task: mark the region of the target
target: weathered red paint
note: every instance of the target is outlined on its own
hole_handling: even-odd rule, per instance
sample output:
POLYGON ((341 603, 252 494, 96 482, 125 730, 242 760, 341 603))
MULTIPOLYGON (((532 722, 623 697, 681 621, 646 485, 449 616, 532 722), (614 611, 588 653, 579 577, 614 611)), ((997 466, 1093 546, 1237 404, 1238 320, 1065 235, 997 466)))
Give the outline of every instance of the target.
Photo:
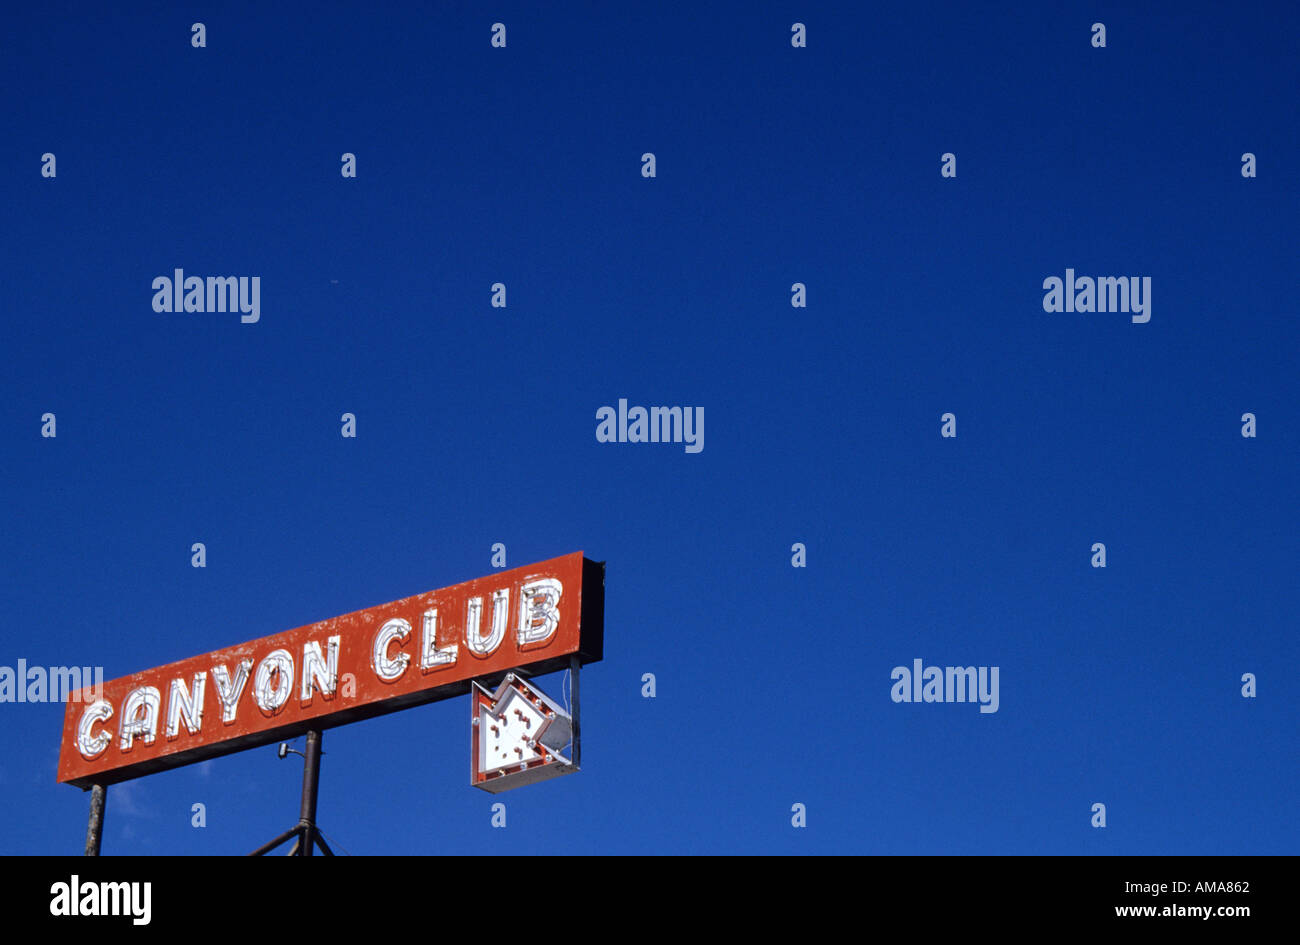
POLYGON ((575 553, 387 603, 110 681, 104 684, 103 698, 113 707, 113 717, 92 727, 92 733, 105 732, 113 737, 99 756, 88 760, 77 747, 78 726, 90 702, 69 701, 65 715, 57 781, 83 787, 96 783, 112 783, 299 735, 312 728, 326 728, 466 693, 472 679, 499 680, 508 670, 526 666, 535 674, 563 668, 575 652, 584 663, 601 659, 603 643, 603 566, 575 553), (521 648, 517 636, 522 586, 549 577, 563 585, 556 628, 548 639, 521 648), (125 752, 120 743, 123 701, 132 690, 145 686, 154 686, 161 694, 156 735, 151 745, 138 736, 125 752), (263 659, 278 648, 294 656, 294 677, 287 702, 276 711, 263 710, 254 699, 256 669, 263 659), (493 593, 505 588, 511 592, 505 636, 494 652, 482 657, 470 652, 466 640, 466 612, 470 598, 483 598, 480 637, 492 629, 493 593), (171 681, 180 677, 187 689, 198 672, 207 672, 200 732, 191 733, 183 723, 173 738, 165 734, 171 681), (325 652, 329 636, 339 635, 337 685, 331 697, 317 689, 306 702, 301 697, 304 645, 314 640, 325 652), (406 619, 412 629, 405 641, 393 641, 388 651, 393 659, 406 652, 411 659, 400 678, 389 683, 380 678, 372 662, 372 646, 380 628, 394 618, 406 619), (236 705, 236 719, 225 723, 212 667, 224 664, 232 676, 243 659, 253 659, 253 669, 236 705), (437 646, 459 645, 455 664, 427 670, 421 668, 423 614, 431 608, 438 608, 437 646))

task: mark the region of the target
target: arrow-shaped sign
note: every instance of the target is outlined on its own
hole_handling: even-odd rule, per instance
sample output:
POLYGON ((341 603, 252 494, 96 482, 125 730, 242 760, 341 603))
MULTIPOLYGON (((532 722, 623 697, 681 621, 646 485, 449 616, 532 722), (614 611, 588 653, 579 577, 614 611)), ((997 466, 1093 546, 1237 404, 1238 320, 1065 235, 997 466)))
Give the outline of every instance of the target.
POLYGON ((493 694, 475 681, 472 696, 472 785, 496 793, 576 770, 565 750, 571 744, 573 729, 571 714, 533 685, 513 673, 506 676, 493 694))

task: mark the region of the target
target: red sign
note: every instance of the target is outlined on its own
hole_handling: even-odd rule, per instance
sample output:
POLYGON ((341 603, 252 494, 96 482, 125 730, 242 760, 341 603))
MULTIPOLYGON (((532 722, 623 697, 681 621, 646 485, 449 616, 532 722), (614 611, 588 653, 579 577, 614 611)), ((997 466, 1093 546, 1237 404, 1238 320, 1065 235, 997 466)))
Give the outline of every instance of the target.
POLYGON ((575 653, 583 663, 601 660, 603 643, 604 566, 576 553, 381 605, 107 682, 100 697, 67 702, 57 781, 84 787, 113 783, 240 750, 466 693, 474 680, 496 681, 514 668, 527 666, 534 675, 566 667, 575 653))

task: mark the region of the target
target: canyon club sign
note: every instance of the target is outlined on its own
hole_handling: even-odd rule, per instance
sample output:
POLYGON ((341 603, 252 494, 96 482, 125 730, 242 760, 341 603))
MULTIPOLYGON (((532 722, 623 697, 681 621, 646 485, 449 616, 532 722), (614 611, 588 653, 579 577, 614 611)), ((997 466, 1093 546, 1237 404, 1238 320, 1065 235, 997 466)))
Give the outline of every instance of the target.
POLYGON ((529 675, 567 668, 575 655, 582 664, 602 659, 603 643, 604 566, 575 553, 384 604, 107 682, 86 702, 69 702, 65 715, 57 781, 81 787, 114 783, 222 755, 470 692, 473 680, 494 684, 512 670, 526 666, 529 675))

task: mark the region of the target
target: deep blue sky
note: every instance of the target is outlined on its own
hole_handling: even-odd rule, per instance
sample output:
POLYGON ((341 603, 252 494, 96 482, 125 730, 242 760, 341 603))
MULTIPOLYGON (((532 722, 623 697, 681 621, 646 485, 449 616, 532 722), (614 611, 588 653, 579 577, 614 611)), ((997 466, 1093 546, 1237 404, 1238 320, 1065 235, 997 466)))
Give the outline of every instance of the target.
MULTIPOLYGON (((109 678, 488 573, 491 543, 505 542, 511 567, 580 549, 607 564, 606 659, 583 672, 584 772, 506 794, 508 828, 490 827, 491 796, 468 787, 468 705, 462 698, 327 732, 319 818, 336 847, 356 853, 725 852, 1246 854, 1297 852, 1297 260, 1296 12, 1293 5, 1176 5, 1148 14, 1114 3, 858 6, 805 3, 655 5, 436 4, 388 10, 317 3, 15 7, 4 29, 2 454, 3 665, 102 664, 109 678), (150 281, 179 267, 194 275, 260 275, 262 321, 244 326, 234 314, 154 314, 150 281), (893 704, 889 671, 918 657, 930 664, 999 665, 1001 707, 893 704), (595 442, 595 410, 618 401, 705 407, 705 449, 595 442), (1077 273, 1152 277, 1152 318, 1043 312, 1043 278, 1077 273), (808 24, 808 49, 790 48, 792 22, 808 24), (508 309, 488 305, 493 282, 507 283, 508 309), (357 414, 358 439, 339 436, 341 413, 357 414), (507 24, 507 49, 489 47, 492 22, 507 24), (193 541, 207 543, 208 568, 189 566, 193 541), (792 542, 807 543, 808 568, 790 567, 792 542), (1259 698, 1241 698, 1242 673, 1257 673, 1259 698), (808 308, 790 308, 794 281, 808 284, 808 308), (1242 152, 1257 154, 1258 179, 1241 178, 1242 152), (958 155, 958 178, 939 177, 945 151, 958 155), (190 47, 193 21, 207 24, 207 49, 190 47), (1107 24, 1107 49, 1089 45, 1093 21, 1107 24), (1107 804, 1107 829, 1089 826, 1092 803, 1107 804), (1089 566, 1094 541, 1107 544, 1108 568, 1089 566), (358 179, 339 176, 345 151, 357 154, 358 179), (958 438, 939 437, 945 411, 957 414, 958 438), (658 178, 641 179, 644 151, 657 154, 658 178), (792 803, 807 804, 807 829, 790 826, 792 803), (40 438, 44 412, 57 414, 57 439, 40 438), (57 179, 39 176, 45 151, 57 154, 57 179), (644 672, 657 674, 658 698, 640 697, 644 672), (1239 435, 1245 411, 1257 414, 1258 438, 1239 435)), ((296 821, 301 765, 268 747, 110 788, 104 853, 244 853, 296 821), (192 803, 207 804, 207 828, 190 827, 192 803)), ((0 704, 0 853, 79 852, 88 795, 54 782, 63 706, 0 704)))

